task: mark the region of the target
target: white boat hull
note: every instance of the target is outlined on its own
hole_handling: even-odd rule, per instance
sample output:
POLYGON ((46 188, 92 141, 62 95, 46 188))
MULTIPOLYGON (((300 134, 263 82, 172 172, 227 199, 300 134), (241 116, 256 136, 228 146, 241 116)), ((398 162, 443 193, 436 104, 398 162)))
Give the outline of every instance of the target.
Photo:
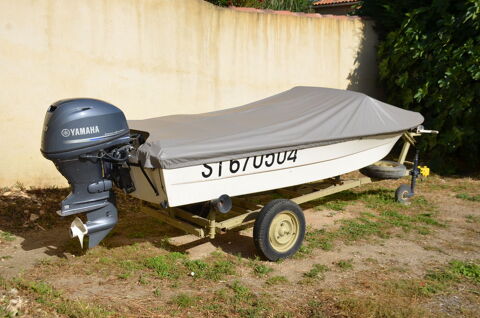
POLYGON ((172 207, 215 199, 224 194, 235 196, 281 188, 306 183, 337 176, 359 169, 374 163, 387 155, 400 137, 401 133, 362 138, 329 145, 284 152, 275 153, 205 165, 199 165, 174 169, 144 169, 160 194, 156 195, 141 171, 139 167, 132 167, 131 173, 136 189, 131 195, 140 199, 155 203, 166 202, 172 207))

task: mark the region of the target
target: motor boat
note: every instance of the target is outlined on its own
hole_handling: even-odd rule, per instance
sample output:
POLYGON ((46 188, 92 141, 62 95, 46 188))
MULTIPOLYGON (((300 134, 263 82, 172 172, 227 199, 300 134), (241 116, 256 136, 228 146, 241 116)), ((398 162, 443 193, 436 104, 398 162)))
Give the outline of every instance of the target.
POLYGON ((423 115, 387 104, 361 93, 345 90, 315 87, 295 87, 287 91, 243 106, 200 114, 166 116, 141 120, 127 120, 120 109, 104 101, 82 98, 57 101, 48 108, 44 123, 41 152, 47 159, 52 160, 71 185, 72 193, 62 202, 59 214, 65 216, 86 212, 88 221, 85 225, 77 218, 72 225, 72 236, 90 235, 89 248, 97 245, 117 222, 117 213, 112 189, 115 185, 136 198, 170 208, 201 202, 225 202, 225 198, 297 185, 334 177, 368 166, 384 158, 405 132, 417 128, 423 121, 423 115))
POLYGON ((177 206, 214 199, 223 194, 234 196, 286 187, 341 175, 368 166, 385 157, 404 132, 421 124, 424 118, 418 113, 404 110, 381 102, 361 93, 335 89, 311 87, 296 87, 285 92, 247 105, 225 110, 195 115, 176 115, 127 122, 131 130, 143 135, 147 141, 132 152, 129 162, 135 164, 131 169, 131 175, 137 190, 130 194, 140 199, 156 203, 161 202, 166 206, 177 206), (149 176, 152 186, 145 177, 145 173, 149 176))

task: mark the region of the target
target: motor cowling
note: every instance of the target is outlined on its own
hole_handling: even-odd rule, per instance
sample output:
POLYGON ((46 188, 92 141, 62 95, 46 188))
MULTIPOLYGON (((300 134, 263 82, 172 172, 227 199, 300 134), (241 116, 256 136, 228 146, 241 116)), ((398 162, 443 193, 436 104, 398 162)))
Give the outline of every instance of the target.
POLYGON ((116 107, 103 101, 94 99, 78 98, 80 99, 69 99, 61 100, 51 105, 48 109, 44 121, 41 148, 41 152, 46 158, 51 160, 58 159, 65 159, 75 157, 79 155, 108 148, 129 141, 129 128, 125 117, 122 111, 116 107))
POLYGON ((78 236, 83 247, 83 235, 89 235, 89 247, 94 247, 107 235, 117 222, 118 217, 113 190, 113 184, 119 184, 128 192, 134 191, 134 186, 129 176, 127 162, 132 140, 126 119, 122 111, 116 107, 101 100, 81 98, 61 100, 53 104, 48 108, 44 122, 41 146, 42 155, 52 161, 71 186, 71 192, 67 198, 62 201, 59 215, 66 216, 81 213, 86 213, 88 221, 84 225, 78 218, 71 224, 71 237, 78 236))

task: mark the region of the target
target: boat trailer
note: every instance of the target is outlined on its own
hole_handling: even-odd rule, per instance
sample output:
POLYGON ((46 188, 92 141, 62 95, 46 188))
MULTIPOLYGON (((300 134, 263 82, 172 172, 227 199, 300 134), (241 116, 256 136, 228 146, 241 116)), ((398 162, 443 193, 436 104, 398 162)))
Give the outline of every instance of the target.
MULTIPOLYGON (((155 205, 148 202, 142 202, 141 211, 146 214, 171 226, 201 238, 214 239, 217 234, 224 234, 228 231, 235 230, 240 230, 252 227, 262 228, 276 226, 272 224, 262 224, 262 219, 258 218, 263 209, 269 205, 260 204, 249 199, 247 195, 232 198, 225 196, 206 204, 208 206, 193 206, 198 210, 194 213, 183 207, 163 207, 159 204, 155 205)), ((337 177, 300 185, 255 194, 266 197, 277 196, 298 205, 323 198, 330 195, 371 183, 384 180, 365 176, 358 178, 343 179, 339 176, 337 177)), ((414 196, 416 183, 416 179, 420 176, 428 177, 429 173, 429 167, 418 165, 418 151, 416 151, 413 163, 405 160, 411 146, 415 146, 415 138, 423 133, 439 133, 435 131, 418 130, 414 132, 405 132, 402 137, 404 142, 400 155, 397 161, 398 165, 409 164, 413 167, 406 170, 405 176, 411 176, 411 181, 409 185, 403 184, 398 187, 395 193, 395 201, 404 204, 409 204, 409 200, 414 196)), ((260 238, 254 232, 254 239, 256 247, 267 259, 274 261, 285 257, 279 253, 261 250, 266 248, 261 246, 257 242, 260 238)), ((304 231, 297 227, 297 232, 293 231, 280 233, 277 235, 285 237, 284 241, 294 240, 298 238, 288 236, 300 234, 303 242, 304 231)), ((293 228, 295 222, 287 217, 286 222, 287 227, 293 228)))

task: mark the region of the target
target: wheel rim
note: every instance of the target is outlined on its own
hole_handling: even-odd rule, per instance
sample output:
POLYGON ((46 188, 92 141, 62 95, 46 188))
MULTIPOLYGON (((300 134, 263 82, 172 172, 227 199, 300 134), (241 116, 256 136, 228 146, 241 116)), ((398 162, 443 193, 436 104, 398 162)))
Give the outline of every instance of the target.
POLYGON ((290 211, 282 211, 276 215, 273 219, 269 229, 269 240, 271 245, 275 250, 279 252, 283 252, 287 251, 292 248, 297 240, 299 233, 299 222, 296 215, 290 211))

